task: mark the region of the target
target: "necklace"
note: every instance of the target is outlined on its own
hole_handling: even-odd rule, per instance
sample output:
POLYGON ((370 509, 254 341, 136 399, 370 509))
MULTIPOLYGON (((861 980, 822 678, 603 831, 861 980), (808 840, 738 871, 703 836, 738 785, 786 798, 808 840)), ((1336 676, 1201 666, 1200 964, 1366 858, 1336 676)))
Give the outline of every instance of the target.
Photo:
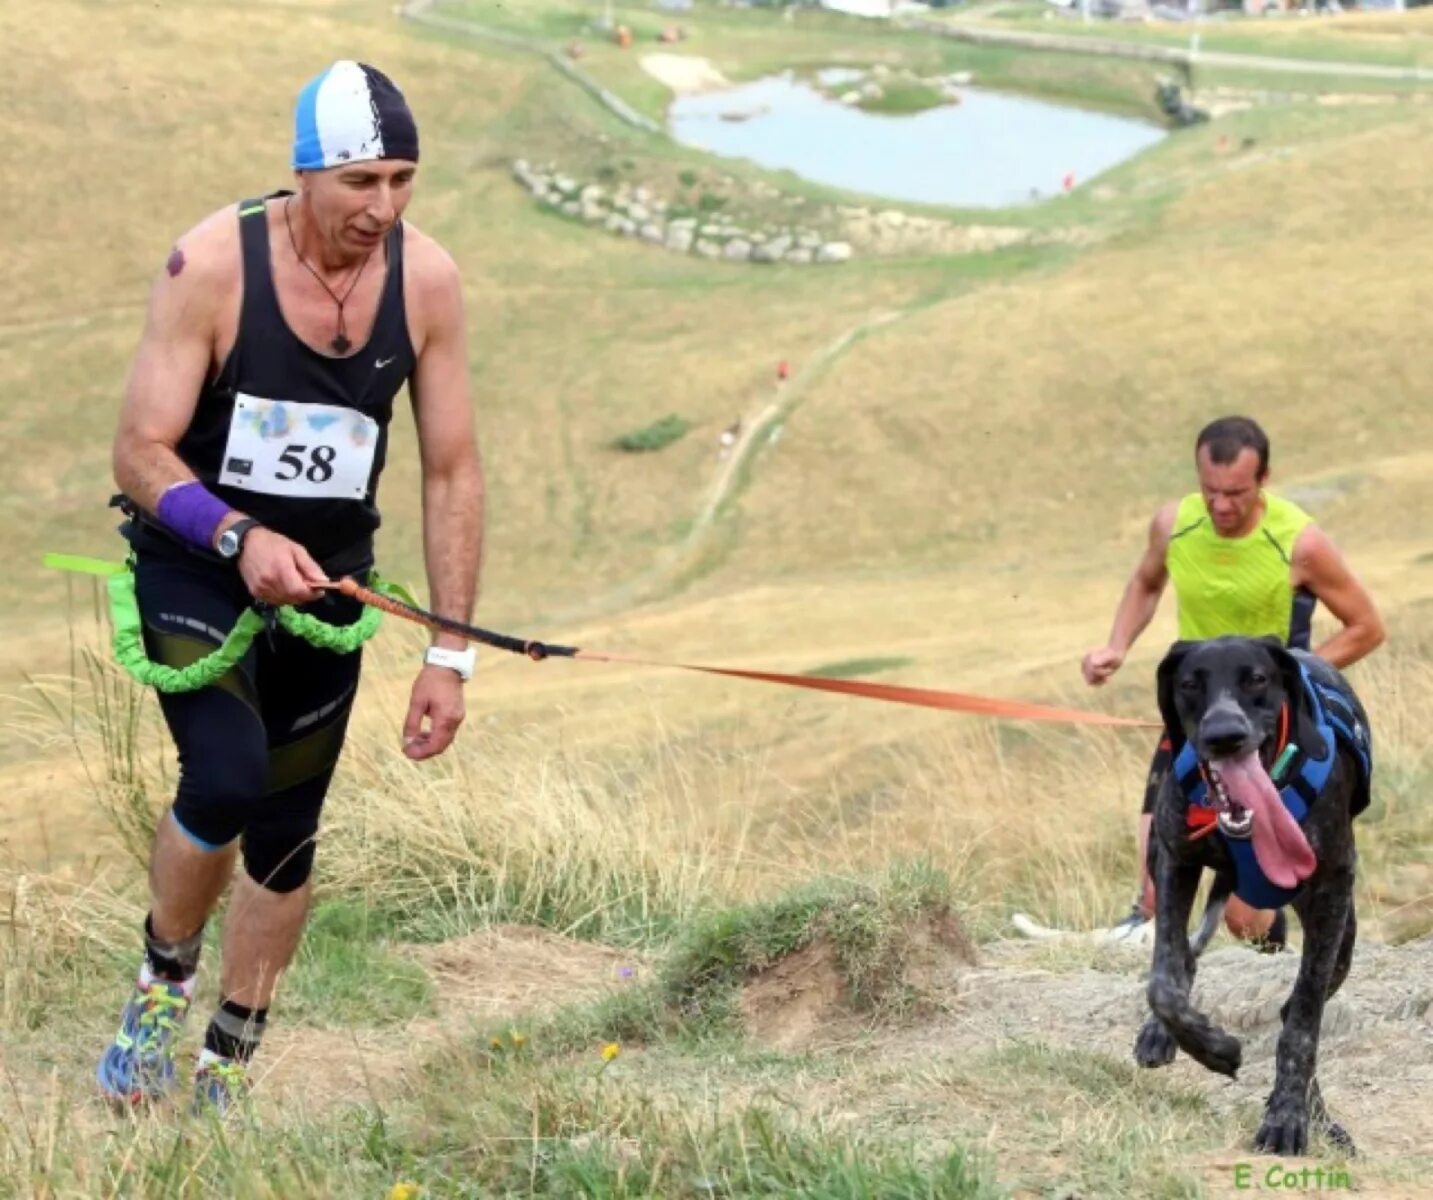
POLYGON ((347 337, 344 309, 347 300, 354 290, 373 252, 364 257, 342 297, 338 296, 328 285, 313 266, 303 256, 299 250, 291 223, 289 210, 292 196, 285 198, 284 213, 286 226, 291 244, 296 257, 337 305, 337 330, 329 345, 337 355, 345 355, 352 347, 352 341, 347 337))

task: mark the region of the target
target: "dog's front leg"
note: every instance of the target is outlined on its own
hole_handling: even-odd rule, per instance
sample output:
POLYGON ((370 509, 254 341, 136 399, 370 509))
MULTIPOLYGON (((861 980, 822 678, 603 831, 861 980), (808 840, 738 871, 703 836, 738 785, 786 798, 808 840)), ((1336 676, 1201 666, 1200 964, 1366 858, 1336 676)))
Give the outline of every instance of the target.
POLYGON ((1299 913, 1305 929, 1300 970, 1285 1010, 1284 1024, 1277 1047, 1275 1084, 1255 1143, 1258 1149, 1281 1155, 1303 1154, 1307 1150, 1310 1115, 1310 1093, 1316 1067, 1319 1036, 1324 1006, 1340 955, 1351 908, 1353 869, 1337 867, 1319 884, 1299 913))
POLYGON ((1241 1065, 1241 1043, 1214 1025, 1189 1002, 1197 961, 1189 943, 1188 924, 1202 868, 1198 862, 1182 861, 1161 842, 1157 855, 1155 952, 1147 995, 1153 1015, 1136 1042, 1136 1058, 1142 1065, 1157 1066, 1174 1058, 1168 1039, 1210 1070, 1233 1076, 1241 1065))

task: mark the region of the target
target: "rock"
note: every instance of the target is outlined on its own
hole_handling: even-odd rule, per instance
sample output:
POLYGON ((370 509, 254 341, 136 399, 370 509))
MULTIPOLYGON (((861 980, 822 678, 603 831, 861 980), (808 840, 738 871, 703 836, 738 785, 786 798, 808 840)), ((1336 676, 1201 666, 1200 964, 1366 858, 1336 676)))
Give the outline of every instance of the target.
POLYGON ((649 222, 641 225, 639 235, 645 240, 655 243, 662 243, 665 239, 665 232, 662 226, 654 222, 649 222))
POLYGON ((760 231, 756 231, 747 235, 748 240, 756 246, 767 241, 767 233, 760 231))
POLYGON ((899 228, 906 224, 907 220, 906 214, 896 210, 885 210, 878 215, 877 220, 881 226, 894 229, 899 228))
POLYGON ((654 213, 661 214, 665 214, 668 210, 669 206, 667 202, 659 199, 653 202, 651 206, 654 213))
POLYGON ((722 256, 722 246, 716 242, 703 238, 697 241, 694 248, 696 255, 713 260, 722 256))
POLYGON ((804 231, 797 236, 796 243, 798 247, 813 250, 817 248, 821 245, 822 240, 819 234, 811 231, 804 231))
POLYGON ((600 185, 594 184, 589 184, 581 189, 579 199, 585 204, 594 204, 601 200, 605 197, 605 191, 600 185))
POLYGON ((792 247, 792 238, 782 235, 773 238, 755 248, 751 256, 753 261, 762 262, 780 262, 792 247))
POLYGON ((697 222, 696 218, 684 217, 672 219, 668 224, 669 231, 683 230, 695 232, 697 226, 697 222))
POLYGON ((785 257, 785 261, 792 264, 802 265, 811 264, 814 259, 814 252, 812 248, 806 247, 799 247, 789 251, 785 257))
POLYGON ((839 97, 840 101, 843 105, 854 106, 859 104, 862 99, 861 91, 853 90, 844 93, 839 97))
POLYGON ((518 158, 512 164, 512 170, 514 175, 520 177, 531 173, 530 165, 526 159, 518 158))
POLYGON ((627 207, 627 215, 640 224, 650 220, 651 214, 649 210, 642 201, 636 200, 627 207))
POLYGON ((723 235, 721 226, 717 225, 702 225, 698 231, 700 235, 705 238, 719 237, 723 235))
POLYGON ((564 202, 561 206, 562 212, 566 215, 574 217, 580 217, 582 213, 582 206, 578 201, 572 200, 564 202))
POLYGON ((830 242, 822 245, 816 252, 814 261, 824 264, 834 264, 848 261, 852 256, 852 249, 848 242, 830 242))
POLYGON ((871 71, 872 77, 876 79, 886 79, 891 77, 892 73, 891 69, 883 64, 876 64, 871 71))
POLYGON ((972 72, 968 71, 950 73, 947 77, 950 83, 958 87, 968 86, 973 82, 974 76, 972 72))
POLYGON ((640 205, 646 206, 650 203, 652 198, 649 189, 644 186, 637 186, 633 192, 633 199, 640 205))
POLYGON ((865 84, 860 90, 861 98, 867 100, 878 100, 884 98, 884 92, 881 86, 873 82, 865 84))
POLYGON ((565 196, 577 194, 578 189, 578 184, 568 176, 558 175, 553 179, 553 186, 565 196))
POLYGON ((580 213, 583 220, 592 223, 604 221, 608 215, 608 211, 600 205, 594 203, 580 202, 580 213))
POLYGON ((622 225, 628 220, 619 213, 613 212, 607 216, 605 223, 605 227, 609 232, 616 233, 622 233, 622 225))
POLYGON ((749 260, 752 249, 751 243, 744 239, 737 237, 727 242, 722 250, 723 257, 729 260, 749 260))
POLYGON ((669 226, 665 242, 667 249, 680 253, 689 253, 694 241, 694 232, 689 229, 679 229, 669 226))

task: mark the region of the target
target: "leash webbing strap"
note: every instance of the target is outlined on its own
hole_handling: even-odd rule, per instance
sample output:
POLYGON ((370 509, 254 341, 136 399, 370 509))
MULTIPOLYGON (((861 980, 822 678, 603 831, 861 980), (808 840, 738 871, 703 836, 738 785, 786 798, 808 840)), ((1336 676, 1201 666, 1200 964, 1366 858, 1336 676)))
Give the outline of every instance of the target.
POLYGON ((419 607, 377 594, 352 580, 346 578, 336 584, 341 592, 399 617, 500 649, 525 654, 537 661, 547 657, 570 657, 583 660, 677 669, 863 697, 888 702, 1010 719, 1135 728, 1161 728, 1160 723, 1093 712, 941 690, 875 683, 859 680, 654 661, 514 638, 432 613, 419 607))

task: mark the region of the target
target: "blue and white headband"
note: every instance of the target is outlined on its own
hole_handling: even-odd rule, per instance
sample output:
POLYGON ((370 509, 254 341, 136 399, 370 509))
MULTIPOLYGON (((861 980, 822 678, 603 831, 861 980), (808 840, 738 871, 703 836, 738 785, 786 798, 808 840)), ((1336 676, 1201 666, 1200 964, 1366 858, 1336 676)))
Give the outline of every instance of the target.
POLYGON ((350 60, 339 60, 307 84, 299 94, 295 114, 295 135, 292 166, 299 170, 318 170, 379 159, 419 160, 417 125, 400 90, 388 77, 374 67, 350 60))

